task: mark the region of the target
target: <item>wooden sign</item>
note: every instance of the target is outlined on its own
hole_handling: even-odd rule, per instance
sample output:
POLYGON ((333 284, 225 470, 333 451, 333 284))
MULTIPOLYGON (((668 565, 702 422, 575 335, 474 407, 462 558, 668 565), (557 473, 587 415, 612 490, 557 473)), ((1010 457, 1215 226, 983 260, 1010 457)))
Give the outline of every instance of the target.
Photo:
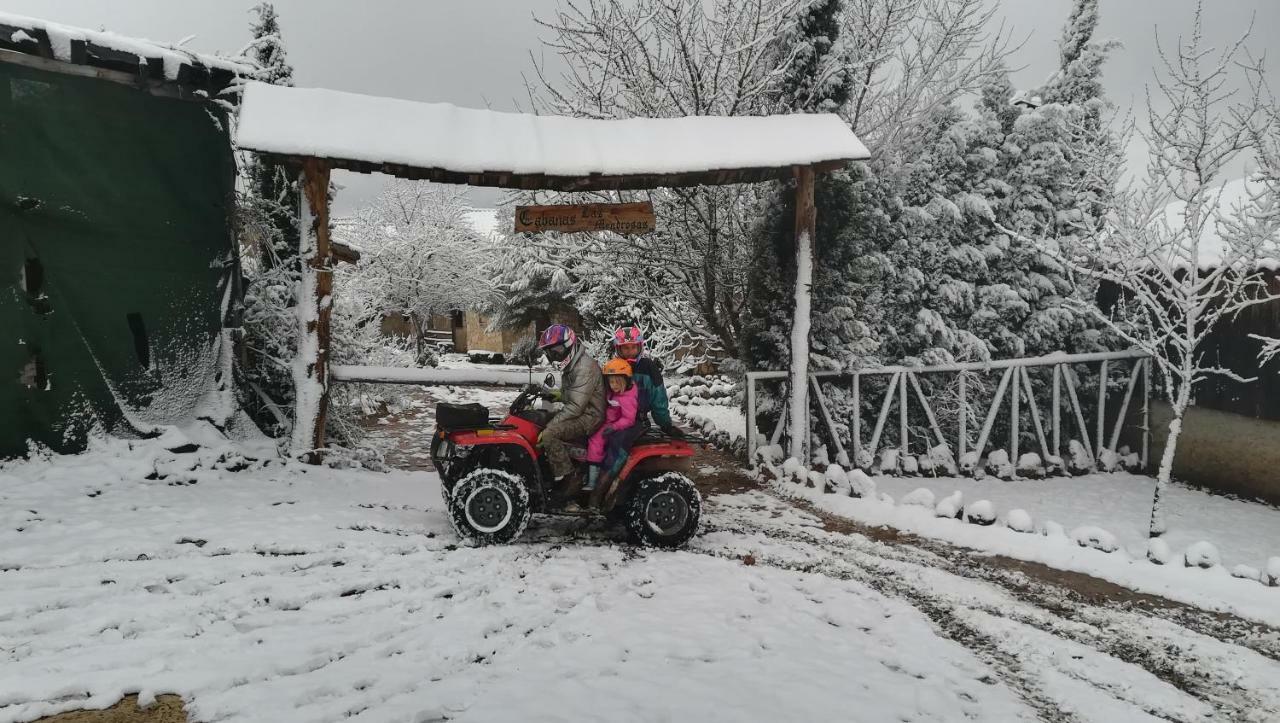
POLYGON ((638 234, 652 232, 655 228, 655 217, 651 202, 621 204, 591 204, 535 206, 517 206, 515 212, 515 232, 528 232, 557 231, 562 233, 608 231, 620 234, 638 234))

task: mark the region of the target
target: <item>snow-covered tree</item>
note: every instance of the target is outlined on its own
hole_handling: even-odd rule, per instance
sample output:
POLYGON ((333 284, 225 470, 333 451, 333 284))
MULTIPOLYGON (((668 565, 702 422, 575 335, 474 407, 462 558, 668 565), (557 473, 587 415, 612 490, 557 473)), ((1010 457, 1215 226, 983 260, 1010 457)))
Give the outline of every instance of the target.
MULTIPOLYGON (((238 154, 241 177, 236 207, 237 235, 247 253, 242 254, 246 279, 240 358, 237 368, 245 389, 243 404, 263 429, 276 434, 287 432, 291 424, 288 414, 292 409, 293 383, 288 361, 293 358, 297 327, 294 309, 299 269, 297 261, 299 196, 296 180, 286 168, 266 161, 254 153, 238 154)), ((277 14, 271 3, 262 3, 251 10, 254 16, 250 29, 253 38, 244 52, 259 66, 258 80, 291 86, 293 69, 287 62, 277 14)))
MULTIPOLYGON (((256 240, 259 258, 263 266, 269 268, 296 254, 298 239, 298 187, 294 174, 284 167, 265 160, 257 154, 247 153, 243 164, 246 192, 253 200, 258 212, 269 218, 274 232, 261 234, 256 240)), ((247 53, 259 66, 258 80, 273 84, 289 86, 293 85, 293 69, 287 60, 277 13, 271 2, 261 2, 249 11, 255 16, 251 26, 252 40, 247 53)))
POLYGON ((1106 229, 1092 237, 1087 258, 1041 234, 1040 241, 1047 253, 1079 272, 1116 286, 1122 295, 1111 313, 1077 300, 1072 302, 1078 308, 1088 310, 1128 343, 1152 355, 1173 414, 1158 472, 1150 529, 1153 538, 1167 530, 1163 498, 1168 485, 1184 417, 1197 383, 1218 374, 1242 380, 1238 375, 1205 360, 1202 344, 1217 325, 1243 308, 1269 299, 1256 268, 1260 252, 1275 237, 1277 214, 1251 203, 1231 210, 1218 204, 1223 172, 1236 159, 1255 148, 1256 128, 1263 120, 1264 103, 1256 92, 1242 97, 1233 85, 1244 38, 1217 54, 1203 46, 1200 12, 1198 8, 1191 36, 1171 51, 1161 51, 1162 68, 1157 82, 1158 99, 1148 99, 1146 137, 1150 155, 1146 176, 1141 183, 1118 192, 1106 229), (1211 254, 1203 240, 1214 223, 1223 243, 1211 254))
POLYGON ((481 236, 468 221, 465 187, 395 179, 389 182, 375 200, 337 228, 335 235, 361 249, 361 259, 356 267, 342 267, 335 281, 337 295, 360 300, 357 306, 375 324, 384 312, 400 312, 424 323, 433 315, 468 309, 488 300, 493 293, 491 277, 483 269, 493 249, 492 241, 481 236))

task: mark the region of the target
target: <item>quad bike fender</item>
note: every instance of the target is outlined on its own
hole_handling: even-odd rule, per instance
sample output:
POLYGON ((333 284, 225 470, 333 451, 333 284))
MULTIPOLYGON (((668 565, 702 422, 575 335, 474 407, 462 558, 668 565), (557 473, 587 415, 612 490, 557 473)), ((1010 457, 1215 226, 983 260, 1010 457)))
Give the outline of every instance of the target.
POLYGON ((628 479, 632 472, 642 465, 646 468, 658 466, 662 466, 667 463, 674 463, 680 458, 685 458, 693 456, 694 450, 687 442, 672 440, 661 444, 640 445, 632 449, 626 463, 616 478, 622 480, 628 479))
POLYGON ((459 431, 451 434, 450 438, 454 445, 461 447, 468 446, 503 445, 512 445, 522 448, 532 459, 537 457, 533 447, 528 440, 516 432, 503 430, 480 429, 480 430, 459 431))
POLYGON ((627 462, 617 476, 613 479, 605 496, 602 509, 612 511, 626 496, 633 484, 636 476, 668 471, 678 471, 682 469, 686 459, 693 456, 694 450, 687 442, 674 440, 661 444, 644 445, 633 448, 627 462))

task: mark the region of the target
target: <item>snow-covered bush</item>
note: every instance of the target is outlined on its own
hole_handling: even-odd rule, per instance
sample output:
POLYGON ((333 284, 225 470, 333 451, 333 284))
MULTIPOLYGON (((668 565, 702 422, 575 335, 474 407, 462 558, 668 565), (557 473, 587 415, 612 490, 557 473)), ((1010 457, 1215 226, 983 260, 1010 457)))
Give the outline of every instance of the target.
POLYGON ((1167 564, 1174 559, 1174 555, 1168 544, 1165 540, 1158 538, 1152 538, 1148 540, 1146 558, 1154 564, 1163 565, 1167 564))
POLYGON ((1215 567, 1221 564, 1221 556, 1215 545, 1205 541, 1200 541, 1188 546, 1184 554, 1184 566, 1189 567, 1196 567, 1204 569, 1215 567))
POLYGON ((932 510, 936 505, 934 492, 927 488, 918 488, 903 496, 900 501, 900 504, 906 506, 917 506, 926 508, 932 510))
POLYGON ((1008 452, 1003 449, 997 449, 990 452, 987 457, 986 470, 991 474, 999 478, 1008 480, 1013 479, 1015 471, 1014 467, 1010 460, 1008 452))
POLYGON ((1081 526, 1072 531, 1070 537, 1076 544, 1082 547, 1088 547, 1109 553, 1114 552, 1119 548, 1119 543, 1113 534, 1099 527, 1093 526, 1081 526))
POLYGON ((1032 452, 1028 452, 1020 455, 1017 464, 1017 472, 1019 476, 1037 479, 1045 477, 1045 470, 1043 462, 1039 454, 1032 452))
POLYGON ((862 471, 857 469, 853 469, 848 472, 852 496, 869 499, 875 499, 877 495, 877 486, 874 480, 862 471))
POLYGON ((1261 573, 1257 568, 1243 564, 1238 564, 1232 568, 1231 575, 1236 578, 1252 580, 1253 581, 1261 581, 1261 573))
POLYGON ((852 494, 852 487, 848 473, 839 465, 829 465, 824 473, 826 480, 826 487, 827 491, 840 495, 849 496, 852 494))
POLYGON ((1061 524, 1054 521, 1045 521, 1043 528, 1043 536, 1050 538, 1066 538, 1066 533, 1065 529, 1061 524))
POLYGON ((1268 586, 1275 587, 1280 587, 1280 556, 1269 558, 1264 571, 1263 580, 1268 586))
POLYGON ((997 518, 994 506, 989 500, 981 500, 968 505, 964 509, 964 515, 967 522, 982 526, 989 526, 994 524, 997 518))
POLYGON ((1067 471, 1074 475, 1078 475, 1087 474, 1093 468, 1093 461, 1084 446, 1079 440, 1071 439, 1068 443, 1069 454, 1067 462, 1067 471))
POLYGON ((947 497, 938 502, 934 509, 935 517, 960 519, 964 508, 962 505, 963 496, 961 491, 957 490, 947 497))
POLYGON ((1035 533, 1034 523, 1031 515, 1021 508, 1011 510, 1007 513, 1006 520, 1006 526, 1013 531, 1024 533, 1035 533))

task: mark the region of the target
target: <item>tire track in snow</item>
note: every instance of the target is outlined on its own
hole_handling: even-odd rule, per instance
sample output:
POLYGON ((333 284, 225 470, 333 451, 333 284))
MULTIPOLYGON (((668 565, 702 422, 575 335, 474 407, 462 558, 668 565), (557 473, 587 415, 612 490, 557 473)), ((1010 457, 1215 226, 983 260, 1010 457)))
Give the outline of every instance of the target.
MULTIPOLYGON (((983 630, 984 614, 1091 650, 1144 671, 1210 706, 1213 720, 1267 720, 1280 713, 1280 695, 1272 684, 1280 672, 1273 659, 1234 640, 1224 640, 1145 613, 1088 604, 1065 590, 1035 581, 1020 573, 994 568, 953 549, 922 550, 907 544, 884 544, 862 537, 824 531, 815 524, 803 525, 772 521, 767 515, 745 511, 739 503, 729 507, 712 500, 703 551, 735 558, 748 553, 766 564, 857 580, 885 594, 905 599, 931 618, 943 633, 974 649, 995 671, 1011 663, 1017 664, 1009 682, 1016 689, 1031 696, 1027 701, 1049 719, 1061 720, 1063 713, 1052 700, 1046 704, 1041 681, 1034 672, 1044 664, 1008 648, 1009 631, 983 630), (780 540, 794 547, 795 556, 760 555, 749 540, 723 540, 716 530, 734 535, 757 533, 775 547, 780 540), (958 587, 959 592, 943 593, 938 590, 958 587)), ((1126 700, 1155 717, 1171 720, 1204 720, 1197 712, 1135 700, 1124 689, 1079 676, 1066 674, 1117 700, 1126 700)), ((785 500, 757 495, 759 506, 791 504, 785 500)))

